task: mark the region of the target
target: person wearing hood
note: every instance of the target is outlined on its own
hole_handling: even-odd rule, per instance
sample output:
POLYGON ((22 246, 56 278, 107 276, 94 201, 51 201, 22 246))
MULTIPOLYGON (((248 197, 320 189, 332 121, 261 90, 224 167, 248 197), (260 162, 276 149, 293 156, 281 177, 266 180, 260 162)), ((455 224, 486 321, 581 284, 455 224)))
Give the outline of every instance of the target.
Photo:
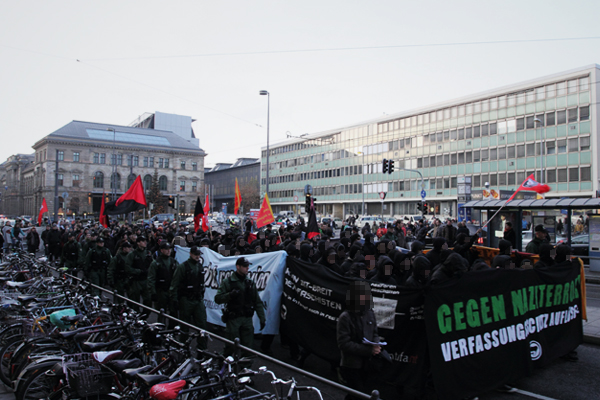
POLYGON ((435 237, 433 240, 433 249, 428 252, 425 256, 430 262, 431 265, 435 266, 441 263, 441 253, 443 249, 447 249, 448 247, 447 243, 445 238, 441 237, 435 237))
POLYGON ((248 250, 249 245, 248 244, 242 235, 240 235, 235 238, 235 245, 236 249, 240 252, 241 255, 245 254, 248 250))
POLYGON ((312 263, 312 257, 314 254, 314 252, 312 244, 308 243, 302 243, 300 247, 300 259, 303 261, 307 262, 312 263))
POLYGON ((359 243, 355 243, 350 247, 350 251, 348 252, 348 256, 344 261, 344 262, 340 264, 340 267, 344 273, 345 275, 349 270, 350 272, 350 266, 351 268, 355 260, 356 254, 360 254, 362 247, 359 243))
POLYGON ((340 267, 336 263, 336 250, 333 248, 328 248, 325 252, 319 261, 319 264, 343 276, 343 272, 340 267))
POLYGON ((427 257, 420 255, 413 259, 412 266, 412 273, 406 281, 406 286, 412 288, 422 288, 426 285, 432 270, 431 263, 427 257))
POLYGON ((380 256, 377 265, 377 274, 369 280, 373 282, 383 283, 391 285, 396 285, 397 283, 393 276, 394 263, 389 257, 385 256, 380 256))
MULTIPOLYGON (((451 279, 456 277, 460 277, 463 273, 467 271, 467 267, 466 262, 461 256, 453 252, 452 251, 447 257, 436 269, 433 273, 431 279, 431 284, 440 284, 450 280, 451 279)), ((443 254, 442 258, 443 260, 444 256, 443 254)))
POLYGON ((556 251, 552 245, 548 243, 543 243, 540 248, 539 261, 536 262, 533 267, 536 269, 538 268, 551 267, 555 265, 556 263, 554 258, 556 254, 556 251))
POLYGON ((514 266, 514 262, 512 259, 511 255, 510 255, 512 251, 511 242, 507 240, 501 239, 499 242, 499 253, 493 258, 491 266, 493 268, 512 269, 510 265, 512 262, 514 266))
MULTIPOLYGON (((371 393, 372 387, 371 371, 368 367, 368 363, 371 358, 381 353, 380 339, 377 329, 377 322, 373 310, 371 292, 369 283, 362 281, 351 282, 346 294, 346 310, 342 312, 337 322, 336 333, 338 347, 341 353, 340 372, 348 386, 363 393, 371 393), (364 339, 368 340, 371 343, 364 343, 364 339)), ((346 400, 355 399, 351 395, 347 395, 346 400)))
POLYGON ((365 263, 365 258, 361 253, 357 253, 354 259, 354 261, 350 268, 348 272, 345 273, 345 276, 348 277, 362 279, 366 280, 368 271, 367 267, 365 263))
POLYGON ((396 280, 397 284, 403 284, 412 273, 412 267, 411 258, 409 257, 409 253, 403 253, 399 252, 395 254, 393 259, 394 263, 394 271, 393 275, 395 280, 396 280))
POLYGON ((363 253, 366 255, 374 255, 374 257, 377 253, 377 249, 375 245, 375 241, 374 236, 372 233, 368 233, 364 236, 363 253))

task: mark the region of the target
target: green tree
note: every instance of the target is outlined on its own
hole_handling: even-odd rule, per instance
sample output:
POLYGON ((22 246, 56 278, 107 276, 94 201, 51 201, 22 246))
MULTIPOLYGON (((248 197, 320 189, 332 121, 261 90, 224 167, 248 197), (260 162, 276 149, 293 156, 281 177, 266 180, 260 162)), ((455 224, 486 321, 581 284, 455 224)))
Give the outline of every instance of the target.
POLYGON ((162 194, 159 187, 159 181, 158 172, 156 168, 152 179, 152 183, 149 190, 147 197, 147 202, 151 203, 155 206, 152 211, 152 215, 154 215, 166 212, 166 203, 165 199, 162 194))

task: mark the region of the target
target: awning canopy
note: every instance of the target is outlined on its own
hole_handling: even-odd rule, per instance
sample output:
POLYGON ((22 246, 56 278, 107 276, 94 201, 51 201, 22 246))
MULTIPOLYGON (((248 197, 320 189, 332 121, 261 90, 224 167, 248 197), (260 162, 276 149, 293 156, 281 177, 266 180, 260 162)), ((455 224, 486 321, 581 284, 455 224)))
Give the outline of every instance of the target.
POLYGON ((512 200, 506 206, 506 200, 481 200, 466 202, 462 207, 466 208, 481 209, 491 209, 503 207, 507 209, 569 209, 600 209, 600 198, 566 198, 560 199, 553 198, 549 199, 529 200, 512 200))

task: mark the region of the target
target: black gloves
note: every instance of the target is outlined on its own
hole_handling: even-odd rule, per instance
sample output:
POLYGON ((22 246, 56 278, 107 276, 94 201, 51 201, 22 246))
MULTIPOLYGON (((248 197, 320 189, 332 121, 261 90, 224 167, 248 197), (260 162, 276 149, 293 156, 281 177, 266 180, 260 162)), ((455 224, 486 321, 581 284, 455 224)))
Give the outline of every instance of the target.
POLYGON ((265 327, 266 325, 266 321, 262 320, 260 322, 260 328, 261 332, 265 327))

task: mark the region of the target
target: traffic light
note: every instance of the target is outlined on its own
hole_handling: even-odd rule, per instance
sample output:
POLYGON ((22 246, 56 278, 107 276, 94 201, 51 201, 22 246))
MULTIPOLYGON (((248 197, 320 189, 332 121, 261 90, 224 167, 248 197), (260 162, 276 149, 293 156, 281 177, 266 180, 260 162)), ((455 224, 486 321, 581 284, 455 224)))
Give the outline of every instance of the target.
POLYGON ((385 174, 386 173, 388 173, 388 161, 387 159, 383 159, 383 168, 382 172, 385 174))
POLYGON ((418 202, 417 205, 417 210, 420 212, 424 211, 423 210, 423 204, 420 202, 418 202))
POLYGON ((169 196, 169 200, 168 203, 169 207, 173 208, 177 207, 175 205, 175 197, 173 196, 169 196))
POLYGON ((428 212, 428 204, 429 203, 425 202, 423 204, 423 215, 426 215, 428 212))
POLYGON ((388 163, 388 173, 390 174, 394 172, 394 160, 389 160, 388 163))
POLYGON ((309 193, 307 193, 305 199, 305 209, 307 213, 309 212, 311 204, 311 194, 309 193))

